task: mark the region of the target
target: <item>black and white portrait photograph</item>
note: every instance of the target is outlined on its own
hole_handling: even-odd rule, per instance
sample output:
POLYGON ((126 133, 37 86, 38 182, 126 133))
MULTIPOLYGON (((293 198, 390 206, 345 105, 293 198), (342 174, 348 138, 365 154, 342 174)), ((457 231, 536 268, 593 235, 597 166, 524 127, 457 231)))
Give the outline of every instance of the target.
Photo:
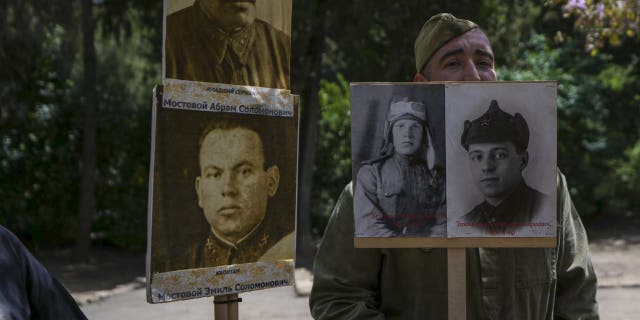
POLYGON ((297 144, 297 118, 166 108, 158 106, 156 114, 151 251, 151 272, 160 272, 292 259, 295 252, 295 211, 297 144))
POLYGON ((355 237, 446 237, 446 179, 444 155, 444 94, 442 86, 421 84, 351 84, 352 147, 355 237))
POLYGON ((165 0, 165 6, 163 78, 168 78, 195 81, 255 86, 285 89, 290 89, 290 70, 291 0, 250 0, 246 1, 228 0, 165 0))
POLYGON ((483 84, 477 83, 446 84, 446 131, 448 219, 448 237, 553 237, 556 231, 556 96, 556 82, 495 82, 483 84))

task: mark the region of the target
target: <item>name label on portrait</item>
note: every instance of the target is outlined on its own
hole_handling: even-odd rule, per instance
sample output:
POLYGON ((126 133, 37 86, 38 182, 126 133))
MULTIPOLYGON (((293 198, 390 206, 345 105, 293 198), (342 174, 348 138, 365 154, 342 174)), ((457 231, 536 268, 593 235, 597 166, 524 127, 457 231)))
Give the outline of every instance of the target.
POLYGON ((294 113, 291 94, 288 90, 246 86, 188 81, 173 79, 165 79, 164 93, 161 106, 167 108, 192 110, 208 112, 220 112, 285 117, 293 117, 294 113))

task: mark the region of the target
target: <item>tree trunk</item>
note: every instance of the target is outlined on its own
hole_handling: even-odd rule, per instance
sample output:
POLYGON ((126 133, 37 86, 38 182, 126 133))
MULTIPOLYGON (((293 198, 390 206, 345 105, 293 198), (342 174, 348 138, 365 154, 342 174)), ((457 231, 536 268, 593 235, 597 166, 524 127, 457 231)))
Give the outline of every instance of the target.
POLYGON ((296 84, 301 85, 301 104, 302 108, 301 117, 300 158, 298 188, 296 260, 297 267, 312 268, 316 249, 311 234, 311 196, 313 181, 313 170, 316 151, 318 131, 318 122, 320 115, 320 107, 318 101, 318 91, 320 87, 320 81, 322 70, 322 55, 326 30, 323 7, 322 3, 315 2, 315 8, 307 8, 309 17, 307 21, 313 21, 309 35, 305 48, 299 52, 305 56, 305 61, 295 69, 301 76, 296 84))
POLYGON ((82 43, 83 71, 84 84, 83 89, 84 121, 83 132, 82 155, 80 170, 81 183, 79 193, 79 201, 77 221, 78 226, 74 256, 78 259, 86 259, 89 251, 91 241, 90 236, 93 214, 95 210, 95 188, 96 154, 97 106, 96 72, 97 66, 94 39, 95 23, 93 17, 93 5, 92 0, 82 0, 81 13, 82 43))

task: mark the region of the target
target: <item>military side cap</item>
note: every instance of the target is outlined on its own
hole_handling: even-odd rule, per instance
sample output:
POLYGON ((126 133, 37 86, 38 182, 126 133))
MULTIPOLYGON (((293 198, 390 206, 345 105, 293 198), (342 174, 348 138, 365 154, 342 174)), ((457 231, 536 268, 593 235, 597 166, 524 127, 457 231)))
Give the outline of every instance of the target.
POLYGON ((417 120, 426 121, 426 116, 425 107, 424 103, 409 101, 405 98, 404 100, 398 101, 391 103, 388 113, 387 117, 387 121, 390 123, 403 118, 408 118, 413 117, 419 119, 417 120))
POLYGON ((448 13, 441 13, 433 16, 424 23, 415 41, 414 47, 416 68, 417 72, 421 72, 424 67, 436 51, 446 44, 449 41, 465 33, 470 30, 478 27, 478 25, 471 21, 457 18, 448 13))
POLYGON ((476 143, 512 142, 518 151, 526 150, 529 140, 529 129, 525 119, 518 112, 513 115, 507 113, 500 109, 496 100, 492 100, 489 109, 480 117, 472 121, 466 120, 464 124, 464 130, 461 139, 462 146, 468 151, 469 145, 476 143))

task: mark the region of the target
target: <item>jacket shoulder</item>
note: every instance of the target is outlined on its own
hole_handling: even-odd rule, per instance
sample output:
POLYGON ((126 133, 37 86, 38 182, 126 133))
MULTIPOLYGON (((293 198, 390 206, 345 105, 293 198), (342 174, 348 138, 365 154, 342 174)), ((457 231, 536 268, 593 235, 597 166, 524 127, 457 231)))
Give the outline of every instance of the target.
POLYGON ((280 30, 274 27, 269 23, 263 20, 256 18, 254 22, 256 28, 259 32, 263 32, 273 38, 276 39, 278 43, 289 45, 288 44, 290 38, 287 34, 280 30))
POLYGON ((185 8, 168 15, 166 18, 166 37, 169 39, 175 39, 176 42, 182 37, 191 35, 195 27, 196 15, 196 9, 193 5, 185 8))

